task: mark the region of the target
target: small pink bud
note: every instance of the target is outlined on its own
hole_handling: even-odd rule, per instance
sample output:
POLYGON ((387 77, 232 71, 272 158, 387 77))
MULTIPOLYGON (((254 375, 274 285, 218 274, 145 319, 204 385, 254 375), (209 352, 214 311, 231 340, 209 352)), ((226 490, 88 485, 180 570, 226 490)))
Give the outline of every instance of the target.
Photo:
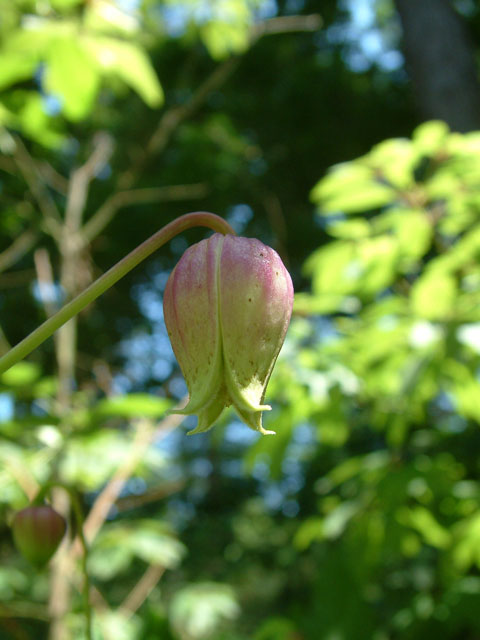
POLYGON ((233 405, 241 418, 250 427, 263 433, 273 433, 262 428, 262 412, 272 408, 263 403, 266 388, 289 324, 293 303, 293 288, 290 276, 277 253, 257 240, 217 233, 187 249, 170 276, 166 286, 164 298, 164 318, 173 349, 186 381, 190 396, 187 406, 175 414, 198 414, 198 425, 191 433, 199 433, 211 428, 225 407, 233 405))
POLYGON ((15 514, 12 525, 13 538, 17 548, 26 559, 36 566, 41 567, 46 564, 56 551, 66 531, 66 523, 64 518, 48 505, 31 505, 15 514))

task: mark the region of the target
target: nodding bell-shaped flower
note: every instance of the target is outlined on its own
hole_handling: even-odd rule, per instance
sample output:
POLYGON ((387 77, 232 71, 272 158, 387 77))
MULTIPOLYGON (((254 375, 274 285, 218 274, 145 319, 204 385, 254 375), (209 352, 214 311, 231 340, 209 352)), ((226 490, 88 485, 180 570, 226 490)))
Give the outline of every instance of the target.
POLYGON ((30 505, 15 514, 12 524, 12 529, 14 541, 17 548, 26 559, 39 568, 44 566, 56 552, 66 531, 66 520, 49 505, 30 505))
POLYGON ((173 413, 198 414, 198 425, 190 434, 203 432, 211 428, 226 406, 233 405, 241 418, 250 427, 264 434, 271 433, 262 427, 262 412, 272 407, 263 404, 266 387, 285 337, 291 316, 293 301, 293 288, 290 276, 277 253, 257 240, 217 233, 210 237, 188 248, 169 277, 164 294, 164 318, 174 352, 186 381, 190 397, 186 408, 173 413))

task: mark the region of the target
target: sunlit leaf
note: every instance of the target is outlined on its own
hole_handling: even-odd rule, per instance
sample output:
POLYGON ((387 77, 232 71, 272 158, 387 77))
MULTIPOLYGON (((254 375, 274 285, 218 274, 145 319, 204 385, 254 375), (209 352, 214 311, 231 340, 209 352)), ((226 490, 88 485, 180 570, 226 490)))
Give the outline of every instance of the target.
POLYGON ((234 593, 230 586, 217 583, 207 582, 190 585, 176 592, 170 604, 169 617, 172 628, 182 638, 194 640, 212 637, 213 633, 222 622, 235 619, 240 612, 234 593))
POLYGON ((418 152, 412 144, 410 140, 397 138, 383 141, 374 146, 364 161, 368 166, 375 167, 377 171, 377 175, 381 177, 387 182, 400 190, 411 188, 414 184, 414 169, 418 156, 418 152))
POLYGON ((440 524, 429 510, 421 506, 405 507, 400 510, 397 516, 401 522, 417 530, 422 536, 426 543, 438 548, 445 548, 451 543, 451 536, 448 530, 442 526, 440 524))
POLYGON ((417 316, 432 320, 446 319, 454 312, 454 308, 457 291, 456 283, 454 277, 449 273, 439 269, 432 269, 423 273, 413 285, 411 293, 412 310, 417 316))
POLYGON ((144 101, 152 108, 159 107, 163 101, 163 91, 151 63, 143 50, 137 44, 106 37, 91 37, 85 38, 85 46, 94 58, 104 74, 116 76, 137 92, 144 101))
POLYGON ((97 417, 104 416, 117 416, 125 418, 140 416, 155 418, 163 417, 172 403, 168 400, 144 393, 132 393, 121 396, 112 396, 102 399, 96 406, 94 411, 97 417))
POLYGON ((63 135, 56 130, 53 126, 52 120, 47 111, 47 106, 45 100, 41 95, 34 92, 28 92, 25 96, 24 102, 18 113, 18 122, 26 135, 47 147, 55 149, 61 145, 64 139, 63 135))
POLYGON ((60 38, 52 41, 45 77, 45 83, 47 90, 60 98, 61 108, 67 118, 76 121, 85 118, 92 109, 100 84, 100 77, 91 58, 81 45, 81 41, 70 38, 60 38))
POLYGON ((84 17, 85 25, 90 29, 106 34, 122 35, 130 37, 138 32, 140 25, 139 21, 134 10, 129 9, 128 3, 123 6, 111 0, 97 0, 93 3, 89 3, 84 17))
POLYGON ((0 58, 1 62, 0 69, 0 89, 4 89, 10 85, 20 81, 28 79, 33 73, 37 62, 35 56, 27 55, 26 52, 0 52, 0 58))
POLYGON ((41 371, 39 366, 33 363, 25 362, 24 361, 16 364, 1 375, 0 380, 2 384, 13 387, 19 387, 29 385, 33 383, 39 378, 41 371))
POLYGON ((243 51, 247 48, 249 40, 248 25, 244 25, 242 29, 237 25, 222 21, 213 20, 204 25, 201 30, 202 37, 208 49, 211 56, 216 59, 221 59, 232 53, 239 53, 243 51))
POLYGON ((93 490, 107 480, 110 476, 129 456, 131 448, 131 442, 128 434, 110 429, 103 428, 81 437, 70 439, 65 449, 64 454, 59 462, 60 469, 63 476, 67 481, 93 490))
POLYGON ((294 544, 301 550, 307 549, 314 541, 321 540, 324 534, 323 522, 323 518, 317 517, 312 517, 303 521, 300 526, 295 535, 294 544))
POLYGON ((184 556, 186 551, 184 545, 175 538, 167 526, 160 521, 138 519, 133 523, 116 523, 105 526, 97 537, 90 555, 91 570, 92 574, 103 580, 108 580, 127 569, 134 557, 140 558, 147 563, 161 566, 168 569, 176 568, 184 556))
POLYGON ((367 210, 373 210, 395 201, 397 194, 393 188, 376 178, 370 169, 359 164, 352 163, 338 166, 320 182, 316 185, 311 194, 311 198, 319 207, 319 213, 323 215, 340 212, 349 213, 355 213, 367 210))
POLYGON ((364 219, 352 219, 350 220, 343 220, 331 222, 327 228, 329 234, 337 238, 354 239, 367 237, 371 232, 370 223, 364 219))
POLYGON ((413 134, 413 144, 422 154, 435 154, 443 148, 446 142, 449 131, 448 125, 442 121, 429 121, 416 128, 413 134))

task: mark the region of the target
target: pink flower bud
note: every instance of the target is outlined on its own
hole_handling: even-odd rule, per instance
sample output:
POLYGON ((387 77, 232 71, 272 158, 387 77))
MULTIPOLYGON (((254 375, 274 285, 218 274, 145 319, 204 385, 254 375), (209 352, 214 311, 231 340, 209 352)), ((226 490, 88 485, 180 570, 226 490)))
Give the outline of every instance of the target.
POLYGON ((186 381, 190 396, 187 407, 174 413, 198 415, 198 425, 191 433, 198 433, 210 429, 225 407, 233 405, 241 418, 248 426, 263 433, 273 433, 262 428, 262 412, 272 407, 263 404, 266 387, 285 337, 291 316, 293 301, 293 288, 290 276, 277 253, 257 240, 216 233, 208 239, 191 246, 184 254, 170 276, 166 286, 164 298, 164 318, 174 352, 186 381))
POLYGON ((15 514, 12 525, 13 538, 16 546, 23 556, 36 566, 40 567, 46 564, 56 551, 66 531, 66 523, 63 517, 48 505, 32 505, 15 514))

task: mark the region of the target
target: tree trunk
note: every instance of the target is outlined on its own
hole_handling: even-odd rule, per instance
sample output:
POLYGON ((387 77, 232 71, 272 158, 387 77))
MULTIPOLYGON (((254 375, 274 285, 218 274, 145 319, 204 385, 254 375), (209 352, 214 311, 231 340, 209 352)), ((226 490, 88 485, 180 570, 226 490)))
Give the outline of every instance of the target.
POLYGON ((407 68, 411 79, 416 100, 423 116, 428 119, 441 119, 448 123, 452 129, 463 132, 480 128, 480 86, 476 71, 474 49, 464 24, 448 0, 395 0, 396 5, 403 29, 403 45, 407 68))

